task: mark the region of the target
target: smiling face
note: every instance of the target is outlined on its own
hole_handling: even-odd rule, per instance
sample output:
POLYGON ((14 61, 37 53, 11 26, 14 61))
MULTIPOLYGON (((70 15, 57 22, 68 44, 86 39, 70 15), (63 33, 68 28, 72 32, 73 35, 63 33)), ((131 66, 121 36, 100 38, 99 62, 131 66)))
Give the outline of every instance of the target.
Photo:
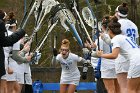
POLYGON ((60 53, 64 59, 68 57, 69 53, 69 49, 70 48, 61 46, 60 53))

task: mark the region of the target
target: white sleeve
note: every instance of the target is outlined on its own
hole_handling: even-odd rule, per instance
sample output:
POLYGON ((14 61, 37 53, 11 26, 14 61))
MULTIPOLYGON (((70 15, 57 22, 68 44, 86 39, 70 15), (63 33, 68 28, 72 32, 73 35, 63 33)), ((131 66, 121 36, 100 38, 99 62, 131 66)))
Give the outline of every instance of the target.
POLYGON ((57 62, 58 61, 61 61, 61 54, 58 54, 56 57, 57 62))
POLYGON ((111 41, 112 49, 119 47, 120 47, 120 41, 119 43, 118 38, 113 38, 111 41))
POLYGON ((77 55, 72 53, 72 55, 71 56, 75 63, 76 62, 81 62, 83 58, 77 55))
POLYGON ((82 57, 77 56, 79 55, 73 54, 73 60, 76 62, 80 62, 82 59, 82 57))
POLYGON ((78 57, 77 63, 78 62, 83 62, 84 59, 82 57, 78 57))
POLYGON ((13 50, 20 50, 20 41, 16 42, 13 46, 13 50))

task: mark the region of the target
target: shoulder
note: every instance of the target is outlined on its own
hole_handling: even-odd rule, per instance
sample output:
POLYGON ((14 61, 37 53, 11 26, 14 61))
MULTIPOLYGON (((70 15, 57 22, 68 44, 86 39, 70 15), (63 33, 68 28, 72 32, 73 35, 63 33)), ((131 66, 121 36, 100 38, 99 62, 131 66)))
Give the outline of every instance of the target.
POLYGON ((121 23, 125 20, 123 19, 119 19, 118 22, 121 23))
POLYGON ((121 40, 124 36, 125 38, 125 35, 120 34, 118 35, 117 35, 113 38, 116 39, 121 40))
POLYGON ((116 42, 121 41, 121 40, 124 35, 116 35, 116 36, 112 38, 111 42, 116 42))
POLYGON ((61 54, 58 54, 56 57, 57 61, 58 60, 63 57, 61 55, 61 54))
POLYGON ((129 20, 128 19, 129 24, 133 27, 137 28, 137 26, 133 21, 129 20))
POLYGON ((130 20, 126 18, 122 18, 117 21, 122 25, 123 24, 125 24, 130 22, 130 20))
POLYGON ((69 53, 69 56, 73 57, 77 57, 79 56, 73 53, 69 53))
POLYGON ((73 61, 78 61, 80 57, 77 55, 73 53, 70 53, 68 58, 75 60, 73 61))
POLYGON ((114 48, 122 46, 124 43, 124 37, 126 36, 122 35, 116 35, 116 36, 112 38, 111 42, 112 48, 114 48))

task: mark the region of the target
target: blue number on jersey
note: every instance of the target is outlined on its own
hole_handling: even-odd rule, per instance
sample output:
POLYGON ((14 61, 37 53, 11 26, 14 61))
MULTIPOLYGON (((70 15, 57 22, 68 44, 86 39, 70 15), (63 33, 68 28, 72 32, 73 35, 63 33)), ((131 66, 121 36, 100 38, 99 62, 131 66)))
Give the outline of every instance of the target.
POLYGON ((127 36, 131 38, 131 40, 136 42, 136 30, 134 29, 129 29, 131 28, 127 29, 126 34, 127 32, 127 36))
POLYGON ((126 38, 126 40, 132 47, 133 48, 139 48, 137 44, 137 43, 132 40, 126 38))

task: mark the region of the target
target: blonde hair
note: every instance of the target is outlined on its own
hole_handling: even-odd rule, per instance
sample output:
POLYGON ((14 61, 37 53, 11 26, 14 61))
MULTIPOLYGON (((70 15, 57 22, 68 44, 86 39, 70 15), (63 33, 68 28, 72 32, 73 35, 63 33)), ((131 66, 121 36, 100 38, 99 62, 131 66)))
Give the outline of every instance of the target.
POLYGON ((69 48, 70 44, 70 41, 67 39, 63 39, 61 43, 61 47, 65 47, 69 48))

